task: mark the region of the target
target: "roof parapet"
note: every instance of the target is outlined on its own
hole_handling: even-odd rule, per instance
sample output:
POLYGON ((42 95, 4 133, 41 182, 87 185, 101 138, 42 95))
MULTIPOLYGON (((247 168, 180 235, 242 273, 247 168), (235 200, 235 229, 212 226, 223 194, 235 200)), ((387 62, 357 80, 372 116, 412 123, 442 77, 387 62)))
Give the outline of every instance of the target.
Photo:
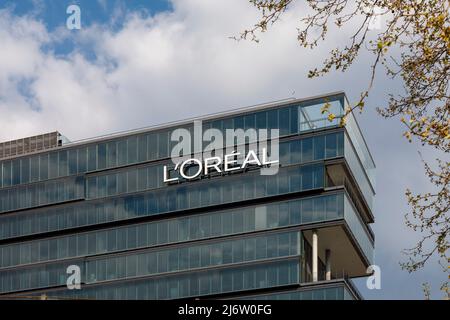
POLYGON ((65 144, 69 142, 67 138, 62 135, 57 131, 43 134, 14 140, 0 143, 0 159, 10 158, 40 151, 56 148, 65 144))

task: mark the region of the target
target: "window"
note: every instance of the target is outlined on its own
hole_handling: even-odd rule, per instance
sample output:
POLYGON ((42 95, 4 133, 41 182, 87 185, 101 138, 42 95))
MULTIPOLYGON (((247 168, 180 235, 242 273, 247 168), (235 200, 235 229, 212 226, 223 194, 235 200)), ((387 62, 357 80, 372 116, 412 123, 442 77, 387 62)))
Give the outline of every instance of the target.
POLYGON ((137 137, 133 136, 135 137, 132 137, 128 138, 128 164, 135 163, 137 162, 137 149, 138 145, 137 141, 137 137))
MULTIPOLYGON (((117 250, 117 229, 107 230, 107 247, 108 251, 113 251, 117 250)), ((121 231, 123 230, 122 228, 121 231)))
POLYGON ((256 243, 256 259, 262 259, 267 257, 267 247, 266 238, 261 238, 263 239, 259 239, 256 243))
POLYGON ((266 270, 261 268, 258 268, 256 271, 256 287, 259 288, 266 287, 267 283, 266 278, 266 270))
POLYGON ((148 188, 151 189, 155 188, 158 186, 158 182, 157 171, 158 167, 156 166, 151 166, 147 168, 148 182, 147 183, 148 188))
POLYGON ((168 151, 168 145, 169 139, 168 132, 164 132, 164 131, 158 133, 158 157, 160 158, 164 158, 168 157, 169 152, 168 151))
POLYGON ((126 259, 126 276, 128 277, 132 277, 136 276, 137 272, 137 257, 135 256, 127 256, 126 259))
POLYGON ((88 253, 91 254, 95 254, 96 248, 96 234, 94 233, 90 233, 92 234, 88 234, 88 240, 87 238, 88 244, 88 253))
POLYGON ((323 135, 319 135, 321 136, 316 136, 312 139, 314 139, 314 160, 319 160, 324 159, 325 151, 325 136, 323 135))
POLYGON ((243 240, 233 241, 233 262, 236 263, 243 262, 244 260, 244 244, 243 240))
POLYGON ((137 190, 137 170, 135 169, 128 172, 128 187, 127 192, 131 193, 132 192, 136 192, 137 190))
POLYGON ((111 167, 115 167, 117 164, 117 146, 116 141, 112 141, 108 143, 107 144, 107 166, 111 168, 111 167))
POLYGON ((291 155, 290 149, 293 143, 281 143, 279 146, 279 160, 281 165, 287 165, 291 163, 290 159, 291 155))
POLYGON ((98 186, 97 184, 98 192, 98 197, 101 198, 106 196, 107 192, 107 176, 105 175, 103 175, 98 177, 98 186))
POLYGON ((127 140, 122 140, 118 142, 118 166, 122 166, 127 164, 127 153, 128 155, 127 146, 127 140))
POLYGON ((276 109, 272 109, 274 110, 270 110, 266 113, 268 113, 268 129, 279 129, 278 116, 278 110, 276 109))
POLYGON ((256 127, 259 129, 267 129, 267 112, 263 111, 265 112, 260 112, 256 114, 256 127))
POLYGON ((100 143, 98 146, 98 169, 102 169, 106 168, 106 153, 107 145, 104 143, 100 143))
POLYGON ((20 160, 18 159, 12 161, 12 185, 15 185, 20 184, 20 160))
POLYGON ((222 244, 223 252, 223 263, 225 264, 234 262, 233 261, 233 252, 232 243, 230 242, 226 242, 222 244))
POLYGON ((10 161, 6 161, 8 162, 3 162, 3 187, 6 187, 11 185, 12 181, 11 172, 12 166, 10 161))
POLYGON ((69 159, 68 160, 68 173, 69 175, 73 175, 77 173, 77 165, 78 159, 77 150, 75 149, 71 149, 70 151, 69 149, 68 155, 69 159))
POLYGON ((326 141, 325 154, 326 158, 330 158, 338 156, 337 155, 337 135, 335 134, 331 134, 326 136, 326 141))
POLYGON ((260 207, 256 207, 255 210, 255 226, 256 230, 258 230, 266 228, 267 222, 267 208, 266 206, 262 206, 260 207))
POLYGON ((139 162, 143 162, 147 160, 147 150, 148 146, 147 141, 147 135, 140 135, 138 139, 138 160, 139 162))
POLYGON ((158 252, 158 272, 167 272, 168 270, 168 252, 166 251, 161 251, 163 252, 158 252))
POLYGON ((103 232, 98 232, 97 237, 97 253, 101 253, 106 252, 107 248, 107 237, 108 233, 105 231, 101 231, 103 232))
POLYGON ((200 266, 202 267, 206 267, 210 265, 211 263, 210 259, 211 257, 211 246, 201 246, 200 249, 200 266))
POLYGON ((83 173, 87 171, 87 148, 83 147, 85 148, 82 148, 78 149, 78 173, 83 173))
MULTIPOLYGON (((30 181, 33 182, 39 181, 39 156, 33 156, 35 157, 31 157, 30 176, 30 181)), ((1 171, 1 166, 0 169, 1 171)), ((0 184, 1 186, 1 182, 0 184)))
POLYGON ((158 231, 158 244, 160 244, 167 243, 168 237, 168 226, 167 222, 162 222, 158 224, 157 233, 158 231))
POLYGON ((256 118, 255 114, 244 115, 244 122, 245 130, 252 129, 256 129, 256 118))
POLYGON ((313 187, 313 177, 314 167, 310 166, 306 167, 303 167, 302 174, 302 190, 306 190, 314 188, 313 187))
POLYGON ((138 171, 138 190, 140 191, 145 190, 148 188, 147 177, 147 168, 139 168, 138 171))
POLYGON ((302 203, 302 207, 301 211, 302 215, 302 223, 308 223, 313 221, 313 199, 305 199, 300 203, 302 203))
POLYGON ((117 193, 119 194, 126 193, 127 191, 127 176, 126 172, 119 172, 117 175, 117 193))
POLYGON ((244 249, 244 260, 246 261, 250 261, 255 259, 256 255, 256 239, 247 239, 245 240, 244 249))
POLYGON ((313 159, 313 138, 307 138, 301 140, 302 148, 302 161, 303 163, 314 160, 313 159))
POLYGON ((277 236, 278 240, 278 253, 274 253, 278 256, 288 256, 290 253, 290 235, 292 234, 285 233, 277 236))
POLYGON ((234 125, 234 129, 244 129, 244 117, 242 116, 238 116, 233 118, 234 125))
POLYGON ((211 260, 211 265, 218 265, 222 264, 222 248, 218 245, 213 245, 210 250, 211 260))
MULTIPOLYGON (((30 180, 30 158, 24 158, 22 159, 21 160, 21 178, 20 183, 28 183, 30 180)), ((1 186, 1 181, 0 184, 1 186)))
POLYGON ((280 136, 284 136, 290 134, 291 131, 290 126, 290 118, 289 116, 290 112, 289 108, 278 109, 279 113, 279 123, 280 133, 279 131, 280 136))
POLYGON ((88 147, 88 171, 95 171, 97 168, 97 150, 96 145, 92 145, 88 147))
MULTIPOLYGON (((325 203, 324 199, 326 199, 327 198, 317 197, 319 198, 314 198, 313 202, 314 204, 314 219, 315 221, 319 221, 323 220, 328 217, 327 216, 325 208, 325 203)), ((334 198, 334 196, 332 196, 330 197, 334 198)))
POLYGON ((110 196, 117 194, 117 175, 113 174, 107 176, 107 195, 110 196))
POLYGON ((157 134, 155 133, 149 133, 148 136, 147 143, 148 141, 148 156, 149 160, 154 160, 158 158, 158 147, 157 134))
POLYGON ((200 217, 200 235, 201 237, 205 237, 210 236, 211 230, 211 220, 209 215, 203 215, 201 216, 200 217))
POLYGON ((52 153, 50 153, 49 158, 49 178, 56 178, 58 175, 58 153, 56 152, 52 153))
POLYGON ((127 241, 126 243, 127 249, 136 248, 137 244, 137 227, 135 226, 130 227, 126 228, 127 232, 127 241))
POLYGON ((267 257, 269 258, 276 257, 278 253, 278 236, 276 235, 272 235, 274 236, 269 236, 267 239, 267 257))
POLYGON ((88 194, 88 198, 91 199, 93 199, 97 197, 97 179, 96 177, 92 177, 87 179, 88 194))

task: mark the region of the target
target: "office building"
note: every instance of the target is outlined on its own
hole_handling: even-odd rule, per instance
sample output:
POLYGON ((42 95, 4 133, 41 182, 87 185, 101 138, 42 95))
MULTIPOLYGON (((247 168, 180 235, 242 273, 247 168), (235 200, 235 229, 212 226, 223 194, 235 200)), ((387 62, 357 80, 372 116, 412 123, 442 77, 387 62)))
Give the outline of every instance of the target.
MULTIPOLYGON (((0 150, 9 150, 0 155, 0 298, 23 297, 46 297, 50 299, 174 299, 191 297, 229 299, 362 299, 352 282, 351 278, 367 276, 366 270, 373 260, 374 236, 369 225, 374 222, 375 166, 359 127, 353 115, 349 114, 345 126, 340 126, 340 118, 349 104, 343 92, 311 98, 286 100, 154 127, 75 142, 62 141, 57 133, 48 148, 34 146, 26 139, 0 144, 0 150), (279 165, 276 174, 262 175, 263 165, 252 164, 243 169, 206 174, 202 171, 193 178, 166 182, 165 167, 172 178, 176 169, 170 158, 175 142, 170 140, 173 130, 183 128, 195 134, 194 125, 200 121, 204 132, 212 128, 224 133, 226 129, 279 129, 279 165), (81 276, 80 290, 67 288, 68 278, 74 274, 76 283, 77 267, 81 276), (321 111, 325 103, 337 117, 330 121, 321 111), (11 148, 26 140, 29 147, 11 148)), ((194 164, 188 170, 197 171, 194 164)))

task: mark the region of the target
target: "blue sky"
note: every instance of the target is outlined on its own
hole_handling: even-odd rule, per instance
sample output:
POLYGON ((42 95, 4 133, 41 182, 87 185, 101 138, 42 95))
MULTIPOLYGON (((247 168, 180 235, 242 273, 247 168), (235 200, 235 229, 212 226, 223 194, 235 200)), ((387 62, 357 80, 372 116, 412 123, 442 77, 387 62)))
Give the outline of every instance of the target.
MULTIPOLYGON (((299 47, 296 41, 296 28, 304 9, 299 1, 288 10, 282 20, 267 33, 261 36, 261 43, 237 42, 229 38, 255 22, 259 14, 244 0, 155 0, 67 1, 59 0, 45 1, 33 0, 11 1, 0 0, 0 115, 0 141, 56 130, 73 140, 195 116, 294 96, 299 98, 341 90, 345 90, 351 102, 355 102, 368 81, 369 55, 364 54, 347 73, 333 73, 326 77, 312 80, 306 77, 307 71, 320 63, 332 48, 348 40, 351 30, 331 31, 329 40, 313 52, 299 47), (81 9, 82 30, 67 30, 65 26, 67 17, 66 9, 69 4, 78 4, 81 9)), ((404 226, 403 216, 408 210, 404 195, 407 186, 418 192, 428 187, 417 152, 420 147, 405 141, 398 119, 384 120, 377 115, 375 108, 386 104, 388 92, 401 92, 401 84, 381 76, 375 83, 365 111, 358 118, 377 165, 377 195, 375 207, 376 223, 373 227, 376 235, 375 261, 382 269, 382 289, 368 291, 363 279, 357 283, 367 299, 376 298, 423 299, 421 284, 427 280, 432 286, 432 298, 442 298, 438 289, 445 276, 435 261, 419 272, 410 275, 400 269, 401 250, 414 244, 418 236, 404 226)), ((438 156, 431 151, 423 150, 428 157, 438 156)))
MULTIPOLYGON (((2 8, 11 8, 13 14, 18 15, 32 14, 42 21, 50 31, 55 29, 65 24, 67 16, 65 13, 68 6, 74 4, 82 8, 82 20, 84 27, 94 24, 109 24, 114 11, 119 9, 130 12, 140 12, 146 15, 151 15, 164 10, 170 10, 171 6, 170 2, 165 0, 129 0, 125 1, 115 0, 105 0, 101 1, 93 0, 75 0, 71 1, 65 0, 29 0, 13 1, 7 0, 2 2, 2 8)), ((114 27, 120 27, 123 21, 119 21, 114 27)))

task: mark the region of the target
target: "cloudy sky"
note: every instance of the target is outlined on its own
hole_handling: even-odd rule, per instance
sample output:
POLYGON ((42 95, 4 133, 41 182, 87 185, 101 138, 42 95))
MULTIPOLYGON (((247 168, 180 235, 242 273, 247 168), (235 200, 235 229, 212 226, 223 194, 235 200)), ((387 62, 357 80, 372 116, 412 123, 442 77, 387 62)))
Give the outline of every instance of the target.
MULTIPOLYGON (((352 29, 331 30, 328 40, 314 51, 301 48, 296 41, 296 29, 306 9, 300 1, 290 7, 280 22, 260 37, 261 43, 229 39, 258 20, 258 12, 245 0, 154 0, 150 1, 88 0, 81 1, 53 0, 24 0, 20 1, 0 0, 0 141, 58 130, 72 140, 76 140, 270 101, 292 97, 301 98, 341 90, 354 102, 367 84, 370 55, 364 54, 347 73, 333 73, 328 76, 312 80, 306 77, 307 71, 320 63, 332 48, 345 45, 352 29), (72 3, 81 7, 81 30, 67 30, 66 25, 66 9, 72 3)), ((399 262, 405 259, 400 250, 414 245, 417 235, 405 228, 403 217, 408 209, 404 195, 406 186, 421 192, 429 186, 423 174, 417 145, 406 142, 398 119, 386 120, 377 115, 374 108, 385 105, 388 92, 401 93, 401 84, 379 75, 365 110, 358 118, 377 165, 377 195, 375 209, 376 223, 373 227, 376 235, 375 263, 382 268, 382 290, 367 290, 363 279, 357 282, 366 299, 423 298, 421 284, 426 281, 432 285, 432 298, 442 298, 439 286, 446 276, 434 261, 422 271, 411 274, 401 270, 399 262)), ((431 150, 424 150, 427 157, 434 157, 431 150)))

